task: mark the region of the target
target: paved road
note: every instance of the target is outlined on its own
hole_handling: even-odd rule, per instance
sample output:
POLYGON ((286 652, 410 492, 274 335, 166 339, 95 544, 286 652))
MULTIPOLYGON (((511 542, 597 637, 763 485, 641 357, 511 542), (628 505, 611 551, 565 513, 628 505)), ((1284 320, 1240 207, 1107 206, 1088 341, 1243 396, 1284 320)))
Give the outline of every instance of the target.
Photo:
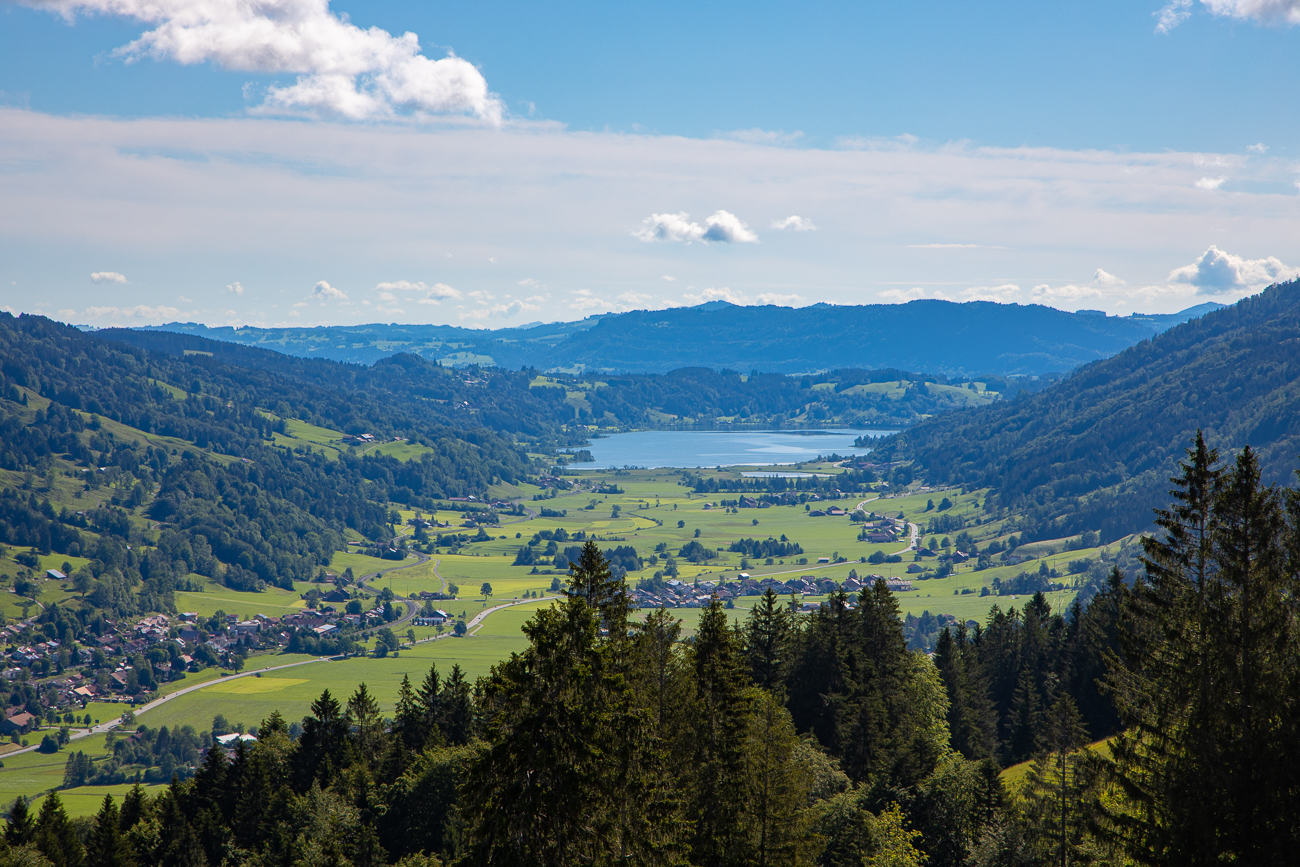
MULTIPOLYGON (((320 657, 313 659, 247 671, 183 688, 167 695, 158 698, 134 709, 134 714, 138 716, 181 696, 219 684, 228 683, 234 680, 270 672, 277 671, 314 663, 331 661, 332 657, 320 657)), ((121 724, 121 718, 93 726, 89 729, 70 734, 70 740, 75 741, 88 736, 105 732, 118 728, 121 724)), ((6 757, 33 751, 39 748, 39 744, 6 753, 6 757)))

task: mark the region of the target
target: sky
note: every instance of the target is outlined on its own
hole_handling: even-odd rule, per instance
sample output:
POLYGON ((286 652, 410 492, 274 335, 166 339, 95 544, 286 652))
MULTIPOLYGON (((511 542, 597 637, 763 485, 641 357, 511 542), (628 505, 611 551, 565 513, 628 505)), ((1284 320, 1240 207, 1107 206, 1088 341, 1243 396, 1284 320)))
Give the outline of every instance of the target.
POLYGON ((920 297, 1031 303, 1120 314, 1174 311, 1207 301, 1231 302, 1300 272, 1300 113, 1291 108, 1300 83, 1300 0, 1095 0, 1091 3, 961 2, 468 3, 310 0, 0 0, 0 308, 101 327, 181 321, 257 326, 419 322, 491 328, 722 299, 744 304, 897 303, 920 297))

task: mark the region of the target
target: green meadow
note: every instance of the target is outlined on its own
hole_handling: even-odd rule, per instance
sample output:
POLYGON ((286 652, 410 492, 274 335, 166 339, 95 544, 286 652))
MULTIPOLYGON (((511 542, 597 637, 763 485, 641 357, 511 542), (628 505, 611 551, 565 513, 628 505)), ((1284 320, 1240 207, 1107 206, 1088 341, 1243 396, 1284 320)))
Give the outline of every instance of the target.
MULTIPOLYGON (((435 603, 455 615, 470 618, 495 604, 545 593, 562 573, 546 561, 533 566, 512 566, 517 551, 539 530, 583 531, 606 548, 631 544, 645 561, 645 569, 628 574, 629 584, 650 577, 666 564, 649 565, 649 559, 661 543, 674 558, 682 546, 695 539, 718 554, 700 565, 677 560, 680 580, 732 581, 742 570, 741 555, 725 549, 743 537, 787 539, 802 546, 803 554, 770 562, 750 561, 743 570, 752 576, 846 578, 850 572, 913 578, 913 590, 895 593, 902 614, 950 614, 962 619, 984 621, 992 605, 1022 605, 1024 599, 978 595, 995 580, 1038 569, 1042 562, 1064 574, 1070 561, 1099 556, 1102 549, 1064 551, 1066 539, 1021 548, 1039 559, 977 571, 967 563, 947 577, 922 580, 906 572, 911 556, 896 564, 863 564, 877 549, 887 554, 906 551, 908 539, 882 546, 856 540, 862 526, 844 517, 810 517, 803 505, 728 511, 718 504, 736 494, 700 495, 680 485, 681 472, 662 470, 582 472, 567 476, 574 489, 542 501, 532 502, 533 486, 500 486, 493 496, 516 496, 534 513, 544 507, 567 513, 563 517, 509 518, 488 531, 489 539, 464 545, 454 554, 443 547, 424 563, 387 561, 352 552, 335 553, 328 568, 337 573, 351 567, 356 576, 381 573, 368 583, 374 590, 389 587, 400 597, 444 590, 444 582, 459 585, 459 599, 435 603), (596 487, 612 482, 624 493, 595 494, 596 487), (484 582, 492 586, 490 598, 480 592, 484 582), (818 563, 820 557, 842 562, 818 563)), ((417 683, 434 663, 443 674, 458 663, 471 680, 487 674, 492 665, 527 646, 520 627, 547 600, 522 604, 492 613, 466 638, 440 637, 432 627, 410 627, 420 642, 385 658, 363 657, 318 661, 260 675, 226 680, 218 670, 207 670, 167 687, 173 691, 208 682, 213 684, 139 713, 138 722, 154 727, 190 724, 200 731, 209 729, 216 713, 251 728, 278 709, 288 720, 300 719, 325 688, 344 700, 364 681, 390 714, 403 675, 417 683)), ((860 502, 865 510, 903 518, 924 528, 945 496, 953 503, 945 512, 973 523, 967 530, 981 545, 1005 537, 1002 522, 987 520, 981 507, 986 492, 935 491, 881 499, 869 494, 834 503, 850 512, 860 502)), ((209 616, 219 610, 245 619, 258 612, 276 616, 303 609, 305 590, 318 585, 298 584, 293 591, 271 588, 259 593, 241 593, 208 581, 201 591, 177 591, 176 608, 209 616)), ((19 794, 36 795, 61 783, 65 754, 29 753, 7 759, 0 775, 0 797, 6 801, 19 794)), ((125 787, 84 787, 64 794, 70 812, 80 815, 95 811, 105 792, 120 795, 125 787)), ((291 421, 292 438, 329 451, 340 433, 291 421)), ((310 658, 273 654, 250 657, 247 669, 260 669, 310 658)), ((39 598, 48 603, 74 594, 67 582, 44 581, 39 598)), ((96 720, 119 716, 127 705, 96 702, 86 708, 96 720)), ((441 533, 476 533, 461 528, 465 516, 445 508, 434 515, 454 525, 441 533)), ((1077 591, 1071 588, 1047 594, 1054 610, 1065 610, 1077 591)), ((678 609, 685 636, 694 632, 700 609, 678 609)), ((745 596, 735 601, 732 617, 741 623, 757 599, 745 596)), ((0 593, 0 610, 12 617, 22 601, 10 593, 0 593)), ((75 569, 85 561, 57 556, 42 558, 41 568, 61 568, 65 559, 75 569)), ((826 473, 839 472, 832 464, 804 464, 787 469, 826 473)), ((75 742, 73 749, 103 750, 102 735, 75 742)), ((733 479, 746 467, 701 472, 733 479)), ((404 520, 415 512, 402 508, 404 520)))

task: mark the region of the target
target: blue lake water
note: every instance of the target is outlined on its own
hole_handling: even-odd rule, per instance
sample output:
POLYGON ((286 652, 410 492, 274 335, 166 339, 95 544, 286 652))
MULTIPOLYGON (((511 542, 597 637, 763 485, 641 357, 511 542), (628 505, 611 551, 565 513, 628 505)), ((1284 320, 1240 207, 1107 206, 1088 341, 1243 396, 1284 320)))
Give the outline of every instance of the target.
POLYGON ((893 433, 881 430, 814 430, 810 431, 643 431, 615 434, 592 440, 589 448, 594 458, 594 462, 570 464, 573 469, 605 469, 629 466, 648 468, 687 468, 742 465, 761 466, 784 465, 812 459, 819 455, 865 453, 866 449, 853 447, 853 440, 860 436, 893 433))

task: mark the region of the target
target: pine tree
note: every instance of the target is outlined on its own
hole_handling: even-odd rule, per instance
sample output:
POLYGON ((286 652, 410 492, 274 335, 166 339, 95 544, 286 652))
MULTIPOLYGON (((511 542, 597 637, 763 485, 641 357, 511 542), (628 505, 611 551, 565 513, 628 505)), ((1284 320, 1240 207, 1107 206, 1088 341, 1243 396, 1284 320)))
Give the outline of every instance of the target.
POLYGON ((35 825, 34 844, 39 851, 48 858, 54 867, 80 867, 84 858, 84 848, 81 841, 67 816, 57 792, 51 792, 43 801, 35 825))
POLYGON ((16 799, 9 812, 4 835, 6 842, 13 846, 20 846, 25 845, 33 840, 35 832, 35 823, 31 814, 29 802, 26 797, 20 795, 16 799))
POLYGON ((100 810, 95 819, 94 827, 86 847, 85 860, 86 867, 133 867, 135 862, 120 825, 120 814, 111 795, 106 795, 100 810))
POLYGON ((1144 540, 1146 573, 1125 600, 1120 653, 1114 660, 1108 682, 1126 730, 1113 740, 1113 775, 1126 801, 1107 810, 1107 829, 1135 860, 1147 864, 1207 865, 1233 859, 1250 864, 1283 864, 1293 857, 1297 842, 1297 791, 1289 762, 1300 716, 1296 671, 1297 563, 1281 495, 1261 484, 1253 450, 1244 448, 1227 474, 1215 467, 1217 457, 1198 436, 1174 482, 1174 507, 1157 514, 1161 535, 1144 540))
POLYGON ((779 602, 777 594, 772 587, 767 587, 758 603, 751 611, 745 626, 745 649, 750 677, 755 684, 770 691, 783 693, 793 628, 791 614, 779 602))
POLYGON ((748 802, 745 736, 752 700, 746 689, 741 646, 721 603, 715 598, 701 616, 692 652, 696 694, 692 705, 694 753, 688 812, 695 820, 691 849, 692 859, 701 864, 730 865, 746 863, 753 856, 752 843, 745 820, 748 802))
POLYGON ((468 684, 458 663, 453 665, 450 674, 444 683, 438 698, 437 707, 438 718, 437 727, 443 740, 448 744, 458 746, 468 743, 474 732, 474 714, 469 682, 468 684))
POLYGON ((318 784, 323 788, 328 787, 345 764, 347 724, 339 705, 327 688, 312 705, 309 714, 303 721, 303 730, 293 757, 293 777, 295 790, 302 793, 310 789, 313 784, 318 784))
MULTIPOLYGON (((125 795, 120 815, 120 826, 123 832, 128 831, 146 817, 151 807, 151 798, 138 782, 125 795)), ((264 730, 259 728, 259 732, 264 730)))

